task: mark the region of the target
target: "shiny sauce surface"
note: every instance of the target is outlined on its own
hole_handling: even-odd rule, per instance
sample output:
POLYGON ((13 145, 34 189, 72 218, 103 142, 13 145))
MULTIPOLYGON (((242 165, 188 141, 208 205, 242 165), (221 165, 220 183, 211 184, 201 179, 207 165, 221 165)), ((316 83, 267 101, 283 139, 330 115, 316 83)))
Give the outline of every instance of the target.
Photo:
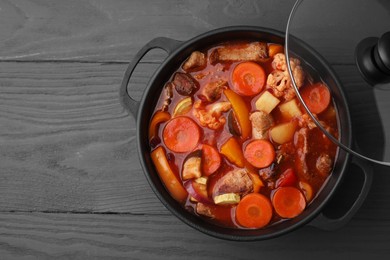
MULTIPOLYGON (((165 85, 154 110, 154 115, 163 110, 170 114, 170 119, 158 123, 155 130, 155 135, 150 137, 150 149, 151 153, 159 147, 163 148, 166 158, 173 173, 179 182, 187 189, 186 182, 195 180, 183 179, 183 170, 186 159, 194 150, 202 149, 203 143, 212 146, 220 153, 221 164, 216 171, 206 176, 201 173, 207 180, 205 186, 209 202, 205 204, 210 214, 202 214, 197 211, 197 204, 201 203, 188 194, 185 201, 179 201, 186 209, 204 219, 217 225, 234 228, 254 228, 241 225, 236 219, 236 209, 239 203, 214 203, 215 191, 215 186, 227 173, 244 168, 258 176, 261 181, 262 185, 258 192, 266 197, 272 205, 275 192, 279 189, 278 184, 283 173, 287 171, 292 171, 296 180, 286 185, 298 189, 306 199, 306 206, 312 202, 332 171, 333 165, 338 148, 316 127, 310 124, 310 119, 304 117, 305 112, 298 100, 296 103, 302 115, 287 119, 278 106, 289 101, 283 96, 277 97, 280 102, 269 114, 273 122, 272 126, 268 132, 274 127, 291 121, 296 126, 294 135, 290 140, 281 144, 274 141, 268 133, 267 141, 271 143, 275 150, 275 158, 269 166, 261 168, 251 165, 245 157, 245 167, 239 166, 221 153, 221 148, 230 138, 234 137, 243 152, 248 144, 255 140, 252 135, 245 139, 232 133, 231 124, 237 124, 237 117, 233 122, 229 122, 229 114, 233 109, 220 114, 227 121, 217 129, 211 129, 207 126, 203 126, 194 112, 194 104, 198 102, 204 107, 220 102, 230 102, 222 90, 219 99, 209 102, 202 93, 207 84, 221 80, 226 82, 224 88, 233 89, 232 73, 237 65, 248 61, 240 60, 210 62, 211 57, 218 48, 244 49, 250 42, 226 42, 208 49, 197 50, 205 55, 206 65, 185 70, 183 66, 184 62, 165 85), (179 102, 190 96, 192 102, 188 111, 181 116, 188 117, 198 125, 200 133, 200 138, 195 148, 187 152, 176 152, 171 150, 164 141, 164 128, 174 117, 175 110, 179 102), (174 82, 174 77, 176 72, 185 73, 196 81, 197 89, 189 95, 178 94, 173 83, 172 95, 168 106, 164 106, 167 99, 166 89, 168 84, 174 82), (324 156, 332 161, 329 169, 318 169, 319 160, 324 156), (310 190, 310 194, 307 194, 307 186, 310 190), (305 133, 303 137, 298 133, 305 133)), ((336 110, 331 100, 325 110, 316 115, 326 128, 337 137, 338 130, 336 110)), ((239 95, 244 102, 249 114, 257 112, 256 102, 266 90, 275 96, 274 89, 269 87, 266 79, 263 89, 257 94, 249 96, 239 95)), ((261 66, 267 77, 275 71, 274 58, 269 56, 271 43, 266 43, 268 55, 259 61, 251 61, 261 66)), ((312 85, 326 83, 320 82, 314 82, 313 78, 318 78, 318 75, 311 75, 305 69, 304 61, 300 60, 302 69, 306 75, 300 91, 312 85)), ((272 217, 266 227, 288 218, 281 216, 272 208, 272 217)), ((238 194, 241 201, 248 194, 238 194)), ((156 164, 157 172, 159 172, 159 168, 156 164)), ((233 110, 233 118, 235 114, 233 110)))

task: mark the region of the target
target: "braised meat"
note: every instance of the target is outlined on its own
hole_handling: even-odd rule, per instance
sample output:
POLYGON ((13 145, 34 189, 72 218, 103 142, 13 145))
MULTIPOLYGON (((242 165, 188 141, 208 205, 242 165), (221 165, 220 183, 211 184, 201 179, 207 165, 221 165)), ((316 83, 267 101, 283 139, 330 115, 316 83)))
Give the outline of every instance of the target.
POLYGON ((262 42, 255 42, 249 43, 239 47, 233 46, 225 46, 214 49, 210 56, 210 62, 213 64, 220 62, 233 61, 260 61, 268 57, 267 43, 262 42))
POLYGON ((213 102, 219 99, 221 96, 223 89, 227 88, 226 86, 227 82, 224 80, 217 80, 219 81, 210 82, 205 85, 203 90, 202 93, 203 95, 209 102, 213 102))
POLYGON ((322 153, 317 159, 316 163, 316 167, 318 171, 322 176, 326 176, 330 173, 332 166, 332 160, 330 156, 328 154, 322 153))
POLYGON ((255 139, 267 139, 268 137, 268 131, 273 124, 273 119, 271 115, 263 111, 256 111, 250 115, 250 119, 252 123, 252 137, 255 139))
POLYGON ((185 62, 182 67, 185 71, 193 70, 197 69, 201 69, 205 67, 207 62, 206 57, 204 53, 197 51, 193 51, 190 56, 185 62))
POLYGON ((213 214, 210 206, 206 204, 199 202, 198 202, 196 206, 196 210, 197 214, 205 216, 211 218, 215 218, 214 214, 213 214))
POLYGON ((216 196, 222 194, 231 193, 235 193, 239 194, 243 196, 249 193, 253 190, 253 184, 251 179, 245 169, 237 169, 227 173, 216 182, 213 188, 213 195, 216 196))
POLYGON ((188 74, 187 73, 177 72, 174 76, 172 83, 174 84, 176 90, 180 95, 189 96, 195 92, 199 87, 198 82, 194 79, 188 74))

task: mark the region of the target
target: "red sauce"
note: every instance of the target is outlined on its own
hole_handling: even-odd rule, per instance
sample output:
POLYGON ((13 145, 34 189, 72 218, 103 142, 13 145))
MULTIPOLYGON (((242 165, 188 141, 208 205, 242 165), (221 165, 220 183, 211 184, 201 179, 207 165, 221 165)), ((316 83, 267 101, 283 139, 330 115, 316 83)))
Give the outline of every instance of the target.
MULTIPOLYGON (((288 154, 280 158, 276 157, 274 162, 268 167, 264 169, 255 169, 264 185, 259 192, 271 200, 276 189, 275 184, 285 170, 292 169, 298 180, 294 186, 304 194, 305 192, 299 182, 304 182, 310 186, 313 194, 307 200, 307 204, 314 200, 316 195, 326 181, 331 172, 321 173, 316 166, 318 158, 325 153, 333 164, 338 148, 329 140, 323 134, 317 127, 307 130, 307 147, 309 152, 303 153, 297 138, 297 133, 302 127, 298 126, 293 139, 281 145, 274 142, 269 138, 274 147, 277 154, 288 154), (306 167, 306 171, 301 169, 306 167)), ((236 204, 228 205, 215 205, 212 201, 214 184, 229 171, 241 168, 228 160, 225 156, 221 154, 221 165, 217 171, 209 176, 207 182, 207 191, 211 202, 209 206, 214 218, 200 215, 196 212, 196 203, 188 196, 187 200, 182 206, 200 217, 217 225, 235 228, 244 228, 237 223, 235 213, 236 204)), ((226 80, 228 87, 232 86, 231 73, 235 66, 242 61, 232 62, 227 61, 210 64, 209 57, 214 50, 222 46, 231 46, 239 48, 246 44, 242 42, 232 42, 219 45, 206 50, 200 50, 207 56, 207 65, 203 68, 188 72, 180 68, 176 71, 190 74, 198 83, 200 88, 191 96, 193 104, 198 101, 205 102, 201 94, 204 87, 207 83, 222 79, 226 80)), ((214 146, 220 151, 223 144, 232 136, 227 121, 221 128, 214 130, 201 125, 198 118, 193 115, 193 108, 184 115, 194 120, 199 126, 201 134, 198 149, 203 144, 208 144, 214 146)), ((162 140, 163 130, 167 122, 163 122, 159 125, 157 133, 159 142, 154 141, 151 147, 151 151, 160 146, 165 148, 167 158, 171 167, 177 178, 183 182, 181 174, 184 161, 189 153, 175 153, 167 148, 162 140)), ((318 119, 323 122, 330 132, 337 136, 338 132, 336 113, 332 101, 325 111, 317 115, 318 119)), ((291 121, 298 124, 299 118, 287 119, 276 106, 270 114, 275 125, 291 121)), ((264 86, 262 92, 253 96, 241 96, 250 112, 256 111, 255 102, 263 93, 268 86, 264 86)), ((172 100, 166 111, 172 115, 176 106, 185 96, 179 95, 174 88, 172 100)), ((265 58, 258 62, 268 75, 275 70, 272 65, 273 58, 265 58)), ((155 112, 160 111, 166 98, 165 91, 163 91, 155 108, 155 112)), ((242 149, 253 140, 252 136, 247 139, 236 138, 242 149)), ((269 225, 284 220, 275 211, 269 225)), ((229 101, 223 93, 217 101, 208 104, 229 101)), ((307 76, 302 88, 311 83, 307 76)), ((297 102, 301 113, 306 114, 302 106, 297 102)), ((222 114, 227 120, 229 111, 222 114)), ((279 105, 286 102, 282 96, 279 105)), ((273 89, 267 89, 272 95, 273 89)), ((170 81, 174 80, 172 75, 170 81)))

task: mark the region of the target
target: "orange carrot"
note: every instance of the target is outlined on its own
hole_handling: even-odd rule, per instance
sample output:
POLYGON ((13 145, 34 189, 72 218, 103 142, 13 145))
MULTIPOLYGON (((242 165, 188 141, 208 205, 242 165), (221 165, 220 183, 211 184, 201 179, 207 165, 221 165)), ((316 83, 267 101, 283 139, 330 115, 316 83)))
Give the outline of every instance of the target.
POLYGON ((272 199, 272 203, 277 214, 284 218, 293 218, 297 216, 302 213, 306 206, 306 201, 304 196, 298 188, 292 187, 281 187, 276 190, 272 199))
POLYGON ((180 116, 174 118, 167 123, 163 131, 163 139, 166 146, 171 150, 175 152, 182 153, 192 151, 197 145, 199 141, 200 137, 200 130, 197 124, 193 120, 188 117, 184 116, 180 116))
POLYGON ((260 228, 266 226, 270 221, 272 217, 272 206, 268 198, 261 194, 257 193, 252 193, 245 196, 239 203, 236 208, 236 219, 240 225, 249 228, 260 228))
POLYGON ((311 112, 317 114, 318 114, 324 111, 328 106, 331 98, 329 89, 322 83, 315 83, 317 84, 310 85, 303 88, 302 87, 301 93, 300 93, 305 103, 308 107, 311 112))
POLYGON ((282 45, 276 44, 270 44, 268 47, 268 51, 269 57, 273 57, 278 53, 284 53, 284 49, 282 45))
POLYGON ((172 170, 166 157, 165 151, 163 147, 160 146, 151 152, 151 157, 156 168, 158 174, 160 178, 164 184, 166 188, 174 199, 182 203, 184 203, 187 198, 188 194, 181 183, 172 170))
POLYGON ((220 166, 221 164, 221 158, 219 153, 215 147, 209 145, 203 144, 202 147, 202 151, 203 171, 204 175, 208 176, 215 172, 220 166))
POLYGON ((244 156, 249 163, 258 168, 262 168, 267 167, 274 161, 275 157, 275 150, 273 146, 269 141, 265 140, 257 140, 250 142, 245 148, 244 152, 244 156))
POLYGON ((241 95, 248 96, 252 96, 257 94, 261 92, 265 84, 266 79, 266 75, 264 70, 259 64, 252 62, 242 62, 235 67, 232 73, 233 88, 235 92, 241 95))

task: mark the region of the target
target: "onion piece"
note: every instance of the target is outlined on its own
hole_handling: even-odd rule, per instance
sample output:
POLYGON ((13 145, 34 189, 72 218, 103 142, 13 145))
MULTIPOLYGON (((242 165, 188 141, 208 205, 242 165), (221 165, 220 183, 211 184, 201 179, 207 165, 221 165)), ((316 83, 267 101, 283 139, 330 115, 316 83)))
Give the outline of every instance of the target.
POLYGON ((189 180, 184 183, 184 186, 187 191, 191 197, 193 197, 196 201, 204 203, 210 203, 212 202, 208 196, 207 190, 207 186, 203 184, 198 183, 193 180, 189 180))

